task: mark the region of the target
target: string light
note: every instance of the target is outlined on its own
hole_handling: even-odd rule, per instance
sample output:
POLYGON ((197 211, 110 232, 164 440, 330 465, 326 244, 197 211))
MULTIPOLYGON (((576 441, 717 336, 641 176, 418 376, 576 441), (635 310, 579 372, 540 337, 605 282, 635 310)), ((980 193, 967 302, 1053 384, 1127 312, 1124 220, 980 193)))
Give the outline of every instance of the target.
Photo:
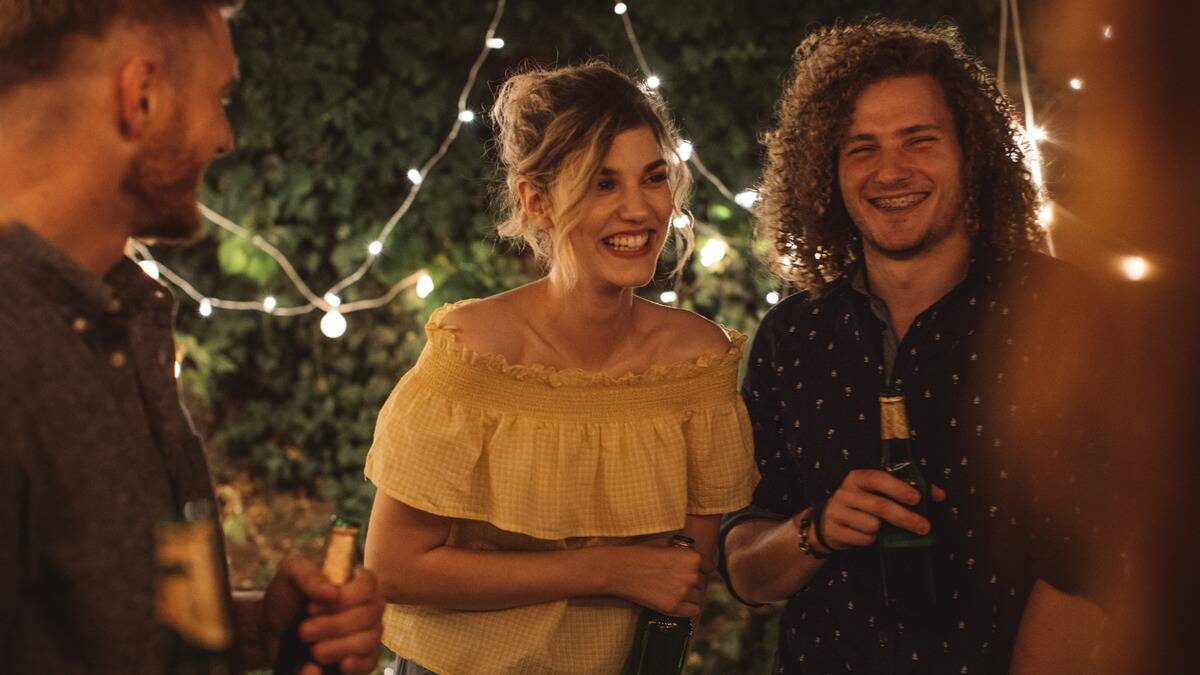
POLYGON ((660 299, 663 304, 671 304, 675 303, 678 299, 678 294, 674 291, 666 291, 660 294, 660 299))
POLYGON ((673 226, 678 229, 686 229, 692 222, 691 218, 686 214, 682 214, 675 217, 672 221, 673 226))
POLYGON ((263 310, 268 313, 272 313, 276 309, 277 305, 277 299, 273 296, 267 296, 263 301, 263 310))
POLYGON ((701 265, 707 268, 715 265, 726 257, 728 249, 728 245, 723 239, 714 237, 708 241, 700 251, 700 261, 701 265))
POLYGON ((1143 256, 1125 256, 1120 263, 1122 272, 1130 281, 1140 281, 1146 278, 1149 272, 1150 268, 1148 261, 1143 256))
POLYGON ((505 42, 502 38, 494 37, 487 40, 486 43, 487 46, 492 49, 500 49, 505 46, 505 42))
POLYGON ((773 305, 777 304, 780 299, 779 293, 775 291, 771 291, 766 294, 766 300, 768 304, 773 305))
POLYGON ((323 297, 324 302, 331 308, 335 308, 339 307, 342 303, 341 298, 337 295, 331 292, 327 292, 323 297))
POLYGON ((174 376, 177 380, 181 375, 182 369, 182 365, 179 361, 175 361, 174 366, 174 376))
POLYGON ((458 119, 462 122, 466 123, 470 123, 474 121, 475 117, 475 113, 469 109, 465 109, 460 111, 458 115, 458 119))
POLYGON ((628 8, 625 2, 617 2, 614 6, 613 10, 616 15, 624 15, 627 11, 628 8))
POLYGON ((1105 39, 1112 39, 1113 35, 1113 27, 1110 25, 1105 25, 1102 29, 1102 37, 1105 39))
POLYGON ((738 205, 745 209, 750 209, 757 200, 758 196, 757 192, 753 190, 746 190, 735 195, 734 200, 738 205))
POLYGON ((686 162, 692 158, 694 150, 694 146, 690 141, 682 140, 677 144, 676 153, 679 159, 686 162))
POLYGON ((420 185, 423 181, 423 177, 420 171, 416 168, 412 168, 407 171, 407 177, 409 181, 415 185, 420 185))
POLYGON ((334 309, 326 313, 323 317, 320 323, 320 327, 323 334, 327 337, 333 339, 339 338, 346 332, 347 326, 347 321, 340 311, 334 309))
POLYGON ((420 276, 415 286, 415 291, 419 298, 423 299, 429 296, 433 291, 435 287, 433 279, 426 273, 420 276))
POLYGON ((661 81, 659 77, 655 75, 649 75, 645 81, 645 85, 650 89, 657 89, 661 85, 661 81))
POLYGON ((146 275, 152 279, 157 280, 160 278, 160 270, 158 264, 152 260, 141 260, 138 264, 146 275))
POLYGON ((1040 127, 1034 127, 1029 130, 1028 135, 1031 140, 1035 142, 1040 142, 1048 140, 1048 136, 1044 128, 1040 127))
POLYGON ((1069 80, 1068 84, 1071 89, 1078 91, 1082 89, 1084 85, 1083 80, 1078 77, 1074 77, 1069 80))
POLYGON ((199 302, 198 311, 201 316, 206 317, 211 316, 213 309, 211 300, 208 298, 204 298, 199 302))
POLYGON ((368 246, 368 253, 373 256, 376 256, 382 253, 383 247, 383 243, 377 240, 371 242, 368 246))
POLYGON ((1054 215, 1053 204, 1044 204, 1039 210, 1037 214, 1037 219, 1040 226, 1044 229, 1049 229, 1053 221, 1054 215))

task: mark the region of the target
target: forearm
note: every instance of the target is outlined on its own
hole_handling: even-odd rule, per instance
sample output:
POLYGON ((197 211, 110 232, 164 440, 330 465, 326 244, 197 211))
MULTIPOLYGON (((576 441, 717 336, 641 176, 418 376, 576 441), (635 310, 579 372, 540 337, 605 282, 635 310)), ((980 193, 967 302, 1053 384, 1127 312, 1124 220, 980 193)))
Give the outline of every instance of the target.
MULTIPOLYGON (((726 562, 730 582, 737 594, 748 602, 763 603, 783 600, 803 589, 825 562, 805 554, 799 548, 800 541, 796 525, 792 519, 780 521, 757 519, 738 524, 729 532, 725 540, 726 562)), ((809 531, 810 545, 816 545, 809 531)))
POLYGON ((1097 665, 1095 658, 1104 621, 1104 615, 1100 607, 1082 597, 1065 594, 1042 580, 1038 579, 1027 601, 1019 627, 1010 668, 1010 675, 1033 675, 1041 673, 1060 673, 1064 675, 1093 673, 1097 665))
POLYGON ((251 670, 269 667, 273 663, 263 636, 264 632, 262 625, 262 605, 263 591, 234 591, 232 598, 232 617, 235 640, 235 660, 241 670, 251 670))
POLYGON ((614 547, 591 547, 551 551, 480 551, 439 545, 402 565, 393 562, 375 567, 381 583, 385 600, 390 603, 410 604, 462 610, 497 610, 585 596, 613 595, 611 555, 614 547))

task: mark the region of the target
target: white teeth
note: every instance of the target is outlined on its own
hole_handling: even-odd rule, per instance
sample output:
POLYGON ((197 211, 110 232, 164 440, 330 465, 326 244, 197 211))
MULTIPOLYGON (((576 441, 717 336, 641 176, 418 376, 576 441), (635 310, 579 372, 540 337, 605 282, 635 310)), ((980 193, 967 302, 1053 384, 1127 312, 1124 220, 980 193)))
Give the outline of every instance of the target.
POLYGON ((870 200, 874 205, 880 208, 892 210, 896 210, 908 208, 919 203, 925 199, 927 195, 923 193, 918 193, 886 198, 878 198, 870 200))
POLYGON ((616 235, 604 239, 605 244, 615 249, 629 251, 639 250, 645 246, 649 239, 649 232, 636 235, 616 235))

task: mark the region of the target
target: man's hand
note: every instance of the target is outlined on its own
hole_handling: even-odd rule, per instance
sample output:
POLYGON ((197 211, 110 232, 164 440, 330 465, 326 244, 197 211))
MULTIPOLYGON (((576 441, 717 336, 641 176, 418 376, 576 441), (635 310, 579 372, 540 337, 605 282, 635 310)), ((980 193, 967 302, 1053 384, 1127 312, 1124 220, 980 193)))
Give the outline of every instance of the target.
MULTIPOLYGON (((920 499, 918 491, 899 479, 881 470, 856 470, 850 472, 828 502, 818 525, 825 541, 833 550, 840 550, 871 545, 875 540, 883 521, 918 534, 928 534, 931 525, 927 519, 901 505, 916 505, 920 499)), ((935 485, 931 487, 933 502, 942 502, 945 498, 945 492, 935 485)))
MULTIPOLYGON (((378 662, 384 603, 373 573, 362 568, 356 569, 350 580, 339 588, 329 582, 315 565, 298 554, 291 554, 281 564, 278 572, 265 591, 262 602, 262 637, 273 659, 277 654, 280 640, 288 626, 306 609, 309 617, 299 625, 299 638, 310 645, 311 658, 319 664, 337 664, 343 674, 360 675, 373 672, 378 662)), ((320 675, 320 668, 311 662, 300 672, 304 675, 320 675)))

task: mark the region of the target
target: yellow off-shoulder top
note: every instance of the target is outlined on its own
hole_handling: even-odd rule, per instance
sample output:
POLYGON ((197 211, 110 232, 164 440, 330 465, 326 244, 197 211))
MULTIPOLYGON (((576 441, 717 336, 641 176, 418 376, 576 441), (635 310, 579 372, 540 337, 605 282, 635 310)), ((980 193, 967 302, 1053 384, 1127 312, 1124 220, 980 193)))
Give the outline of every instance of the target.
MULTIPOLYGON (((623 376, 509 363, 501 355, 477 353, 459 342, 444 318, 458 303, 437 309, 426 326, 427 343, 416 364, 401 379, 380 412, 364 471, 383 493, 416 508, 454 519, 447 545, 478 550, 547 550, 632 542, 636 537, 681 529, 686 514, 719 514, 746 506, 757 480, 748 415, 737 392, 737 371, 746 336, 734 332, 727 353, 623 376)), ((619 671, 632 638, 638 608, 618 599, 557 601, 497 611, 462 611, 392 604, 385 610, 383 642, 396 653, 442 675, 541 674, 611 674, 619 671)))

